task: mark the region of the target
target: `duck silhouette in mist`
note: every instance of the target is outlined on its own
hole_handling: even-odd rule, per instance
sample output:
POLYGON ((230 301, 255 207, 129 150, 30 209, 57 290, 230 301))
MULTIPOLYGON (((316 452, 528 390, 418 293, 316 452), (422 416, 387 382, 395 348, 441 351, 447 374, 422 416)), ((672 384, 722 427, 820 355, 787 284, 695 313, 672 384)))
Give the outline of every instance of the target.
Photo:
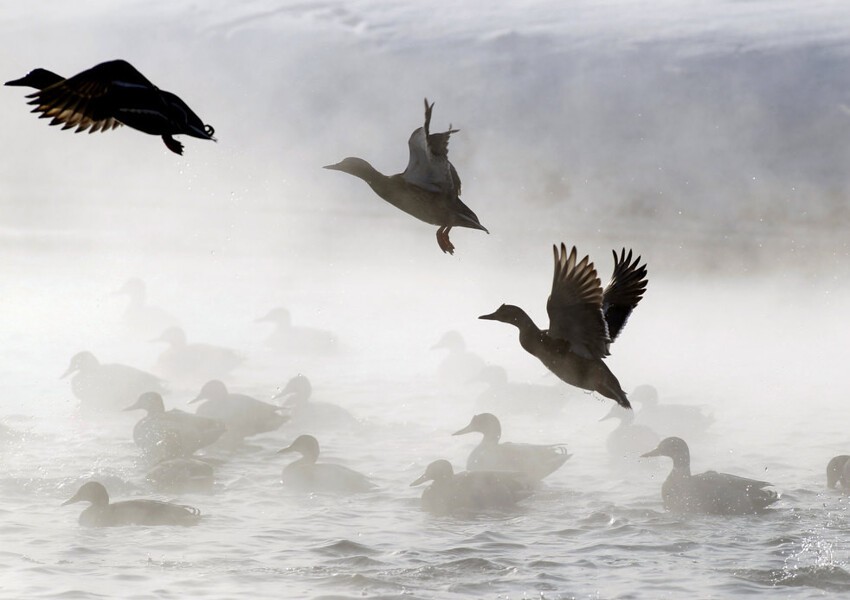
POLYGON ((188 457, 198 450, 216 442, 226 431, 225 423, 221 420, 208 418, 175 409, 165 411, 162 396, 155 392, 147 392, 139 396, 134 404, 124 409, 126 411, 145 410, 147 414, 135 426, 133 432, 134 441, 150 459, 157 461, 169 458, 188 457))
POLYGON ((73 374, 71 381, 72 392, 81 402, 81 410, 88 415, 115 413, 122 410, 146 391, 155 391, 161 394, 166 392, 166 387, 161 379, 151 374, 136 368, 121 364, 101 364, 90 351, 82 351, 73 356, 67 369, 60 378, 65 378, 73 374))
POLYGON ((463 336, 457 331, 453 330, 446 332, 430 349, 435 350, 444 350, 449 351, 438 366, 437 373, 444 382, 452 384, 467 384, 477 376, 485 366, 485 361, 478 355, 468 350, 463 336))
POLYGON ((210 492, 214 485, 214 468, 208 461, 189 457, 182 457, 163 460, 152 467, 146 475, 146 479, 156 491, 177 493, 190 492, 210 492))
POLYGON ((662 486, 662 497, 665 508, 669 511, 679 513, 729 515, 751 514, 761 512, 779 499, 776 491, 764 489, 772 484, 766 482, 712 471, 692 476, 690 469, 690 455, 687 443, 679 437, 668 437, 661 441, 655 449, 644 454, 643 457, 667 456, 673 460, 673 468, 662 486))
POLYGON ((826 471, 828 488, 833 489, 840 484, 842 490, 845 494, 850 492, 850 455, 839 455, 832 458, 828 463, 826 471))
POLYGON ((563 445, 544 445, 506 442, 500 444, 501 426, 499 419, 491 413, 482 413, 474 416, 466 427, 451 434, 456 436, 474 432, 483 433, 482 441, 469 455, 466 467, 468 471, 506 471, 525 474, 531 480, 540 481, 561 467, 571 456, 563 445))
POLYGON ((82 512, 79 518, 79 523, 84 526, 97 527, 140 525, 144 526, 159 525, 172 525, 187 526, 199 523, 201 516, 200 511, 194 507, 147 499, 137 499, 110 503, 108 492, 102 484, 92 481, 83 485, 72 498, 63 503, 63 506, 79 502, 88 502, 92 504, 82 512))
POLYGON ((554 274, 551 294, 546 304, 550 323, 548 330, 540 330, 524 310, 516 306, 504 304, 493 313, 478 318, 496 320, 511 324, 519 328, 519 342, 526 351, 535 356, 551 371, 565 382, 580 388, 597 392, 626 408, 630 408, 630 404, 618 380, 602 360, 610 354, 610 345, 617 337, 646 290, 646 265, 640 265, 640 255, 632 261, 632 251, 622 250, 620 256, 614 251, 614 270, 611 281, 603 291, 595 268, 587 255, 579 262, 575 246, 568 255, 563 242, 559 251, 554 245, 554 274))
POLYGON ((301 355, 328 355, 339 351, 339 345, 336 335, 329 331, 318 329, 293 325, 290 311, 285 308, 278 307, 271 310, 263 317, 256 319, 256 323, 273 323, 275 328, 266 340, 264 344, 275 350, 288 353, 297 353, 301 355))
POLYGON ((281 414, 282 408, 243 394, 230 393, 224 383, 219 380, 212 380, 203 385, 198 395, 188 403, 204 401, 197 409, 196 414, 205 417, 222 421, 226 427, 226 442, 231 445, 238 443, 248 437, 276 430, 289 419, 288 415, 281 414))
POLYGON ((35 69, 20 79, 9 81, 4 85, 33 87, 39 91, 26 96, 32 99, 27 103, 36 107, 31 112, 40 113, 38 118, 51 118, 50 125, 63 125, 62 129, 76 128, 75 133, 105 131, 124 125, 145 133, 162 137, 167 149, 182 156, 183 145, 171 136, 179 134, 215 141, 213 127, 204 124, 182 99, 172 93, 159 89, 129 63, 123 60, 114 60, 99 64, 68 79, 42 68, 35 69))
POLYGON ((138 278, 130 278, 120 288, 112 294, 117 295, 125 295, 129 297, 129 303, 124 312, 122 319, 126 329, 137 335, 147 337, 163 332, 167 328, 180 325, 178 319, 167 311, 147 303, 146 283, 138 278))
POLYGON ((488 387, 477 396, 475 403, 475 410, 480 412, 505 413, 516 415, 523 414, 541 416, 554 416, 560 413, 568 401, 569 394, 563 386, 555 385, 542 385, 530 383, 509 381, 506 369, 496 365, 488 365, 483 368, 472 381, 486 383, 488 387))
POLYGON ((441 459, 428 464, 424 474, 411 483, 411 487, 430 481, 434 482, 422 492, 421 503, 423 510, 438 515, 445 515, 455 513, 467 513, 472 514, 485 511, 510 509, 518 502, 531 495, 534 483, 521 473, 486 471, 470 471, 455 473, 449 461, 441 459))
POLYGON ((456 170, 448 159, 448 144, 451 134, 459 131, 450 127, 447 132, 430 134, 430 123, 433 106, 425 99, 425 125, 415 130, 409 138, 409 161, 404 173, 388 176, 381 173, 365 160, 355 157, 349 157, 336 164, 323 167, 348 173, 365 181, 378 196, 399 209, 422 221, 439 227, 436 236, 439 247, 445 253, 453 254, 454 246, 448 237, 452 227, 463 227, 481 230, 489 233, 472 210, 460 200, 461 182, 456 170))
POLYGON ((208 380, 225 377, 244 362, 242 355, 233 349, 205 343, 188 343, 184 330, 178 327, 170 327, 151 342, 164 342, 170 346, 159 355, 153 369, 155 373, 160 374, 169 381, 194 386, 208 380))
POLYGON ((317 462, 320 452, 319 443, 313 435, 301 435, 290 445, 277 453, 290 453, 295 452, 301 454, 301 458, 291 463, 284 468, 282 474, 282 482, 285 486, 295 488, 303 491, 340 494, 368 492, 377 486, 366 476, 343 465, 317 462))
POLYGON ((692 440, 705 437, 714 419, 712 415, 703 413, 702 407, 695 405, 660 403, 657 389, 650 385, 640 385, 635 388, 630 395, 631 402, 638 402, 640 408, 636 411, 635 416, 638 423, 644 424, 663 434, 672 434, 692 440))
POLYGON ((645 425, 635 423, 635 416, 634 411, 626 409, 618 405, 613 405, 611 409, 599 422, 614 419, 619 419, 619 425, 609 433, 606 443, 609 458, 628 467, 632 468, 648 447, 653 447, 661 440, 661 436, 651 428, 645 425))
POLYGON ((358 425, 357 419, 348 411, 341 407, 334 404, 323 402, 312 401, 312 384, 306 376, 299 374, 289 380, 282 390, 274 396, 273 400, 285 399, 282 407, 289 410, 290 421, 288 426, 302 430, 343 429, 349 429, 358 425))

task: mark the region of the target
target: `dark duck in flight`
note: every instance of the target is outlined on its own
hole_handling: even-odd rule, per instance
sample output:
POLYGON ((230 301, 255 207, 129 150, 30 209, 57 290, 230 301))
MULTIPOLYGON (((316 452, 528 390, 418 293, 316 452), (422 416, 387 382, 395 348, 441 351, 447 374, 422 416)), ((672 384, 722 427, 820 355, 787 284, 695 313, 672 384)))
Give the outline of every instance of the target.
POLYGON ((391 204, 422 221, 439 227, 436 236, 439 247, 445 253, 453 254, 454 247, 449 238, 451 227, 465 227, 489 232, 479 221, 478 216, 459 199, 461 191, 461 182, 456 170, 448 159, 448 143, 451 134, 458 131, 450 127, 447 132, 430 134, 430 123, 433 106, 425 98, 425 124, 411 134, 408 143, 410 156, 408 165, 403 173, 387 176, 379 172, 366 161, 356 157, 349 157, 336 164, 326 166, 323 168, 345 172, 362 179, 382 198, 391 204))
POLYGON ((575 246, 568 255, 563 242, 559 250, 554 246, 554 274, 552 291, 547 303, 550 325, 548 330, 540 330, 523 309, 516 306, 504 304, 494 312, 478 318, 500 321, 514 325, 519 329, 521 347, 536 357, 551 371, 566 383, 584 389, 597 392, 626 408, 630 408, 630 403, 618 380, 602 360, 610 354, 609 349, 646 290, 646 265, 640 265, 641 256, 633 260, 631 249, 627 255, 624 248, 619 255, 614 251, 615 266, 611 281, 604 290, 595 268, 587 255, 579 261, 575 246))
POLYGON ((44 69, 35 69, 22 78, 5 83, 9 86, 27 86, 39 90, 27 96, 30 105, 36 106, 32 112, 41 113, 39 118, 52 118, 50 125, 63 125, 63 129, 77 128, 75 132, 87 131, 106 131, 124 125, 152 135, 161 136, 168 149, 182 156, 183 145, 171 136, 178 134, 186 134, 197 138, 215 140, 213 126, 207 125, 175 94, 159 89, 126 61, 115 60, 99 64, 68 79, 44 69))

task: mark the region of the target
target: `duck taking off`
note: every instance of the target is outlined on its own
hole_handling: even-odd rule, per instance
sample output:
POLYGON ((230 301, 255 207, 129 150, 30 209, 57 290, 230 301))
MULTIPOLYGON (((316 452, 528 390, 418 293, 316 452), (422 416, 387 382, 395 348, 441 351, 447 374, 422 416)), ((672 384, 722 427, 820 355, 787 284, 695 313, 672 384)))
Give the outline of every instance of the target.
POLYGON ((26 97, 31 99, 28 103, 35 107, 31 112, 40 113, 39 118, 52 118, 50 125, 63 125, 63 129, 77 128, 75 133, 105 131, 124 125, 151 135, 161 136, 167 148, 178 155, 182 155, 183 145, 171 136, 184 133, 193 137, 215 141, 213 127, 204 124, 182 99, 172 93, 159 89, 130 64, 122 59, 99 64, 68 79, 45 69, 35 69, 22 78, 6 82, 6 86, 21 86, 32 87, 38 90, 26 97))
POLYGON ((355 157, 349 157, 336 164, 323 167, 348 173, 364 180, 381 198, 417 219, 439 227, 436 236, 439 247, 445 253, 453 254, 454 247, 449 238, 451 227, 465 227, 489 232, 479 221, 478 216, 459 199, 461 192, 461 181, 455 168, 448 159, 448 143, 451 134, 460 131, 449 126, 449 130, 441 133, 430 133, 430 123, 433 103, 429 104, 426 97, 424 126, 414 130, 409 139, 409 161, 404 173, 389 176, 383 175, 365 160, 355 157))
POLYGON ((662 486, 662 497, 665 508, 669 511, 680 513, 736 515, 761 512, 778 500, 778 495, 775 491, 765 489, 770 483, 723 473, 711 471, 696 475, 691 475, 689 449, 685 441, 677 437, 668 437, 661 441, 655 450, 643 454, 644 457, 667 456, 673 460, 673 469, 662 486))
POLYGON ((535 356, 553 373, 568 384, 584 389, 597 392, 626 408, 630 408, 630 403, 618 380, 602 360, 610 354, 610 345, 617 337, 646 290, 646 265, 640 265, 641 256, 632 260, 632 251, 623 249, 619 255, 614 251, 614 270, 611 281, 604 290, 595 268, 587 255, 578 262, 575 245, 568 255, 563 242, 559 249, 554 245, 554 274, 551 294, 546 304, 550 323, 548 330, 540 330, 524 310, 516 306, 504 304, 491 314, 483 315, 479 319, 498 320, 518 327, 520 344, 526 351, 535 356))

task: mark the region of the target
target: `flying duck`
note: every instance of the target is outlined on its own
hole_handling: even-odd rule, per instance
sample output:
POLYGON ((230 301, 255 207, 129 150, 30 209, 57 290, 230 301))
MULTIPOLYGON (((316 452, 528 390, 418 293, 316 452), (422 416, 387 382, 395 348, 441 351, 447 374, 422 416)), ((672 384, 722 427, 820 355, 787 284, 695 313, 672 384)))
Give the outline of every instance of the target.
POLYGON ((102 484, 92 481, 83 485, 72 498, 63 503, 63 506, 79 502, 88 502, 92 504, 82 512, 79 518, 80 525, 91 527, 100 527, 138 525, 174 525, 187 526, 196 524, 201 518, 201 512, 194 507, 147 499, 139 499, 110 503, 108 492, 102 484))
POLYGON ((778 500, 778 495, 775 491, 765 489, 770 483, 723 473, 711 471, 696 475, 691 475, 689 450, 685 441, 677 437, 668 437, 661 441, 655 449, 644 454, 643 457, 666 456, 673 460, 673 469, 662 486, 662 497, 665 508, 669 511, 680 513, 728 515, 750 514, 764 511, 769 506, 778 500))
POLYGON ((338 494, 367 492, 375 488, 375 484, 366 476, 343 465, 326 463, 317 463, 320 450, 318 440, 313 435, 301 435, 290 445, 277 453, 288 453, 295 452, 300 453, 302 457, 286 466, 282 473, 282 482, 285 486, 299 489, 303 491, 338 494))
POLYGON ((140 396, 134 404, 124 409, 125 411, 144 410, 148 413, 135 426, 133 432, 134 441, 145 454, 157 461, 168 458, 189 457, 196 451, 217 441, 227 429, 222 421, 201 416, 174 409, 165 412, 162 396, 155 392, 146 392, 140 396))
POLYGON ((404 173, 389 176, 383 175, 365 160, 355 157, 349 157, 336 164, 323 167, 348 173, 364 180, 381 198, 417 219, 439 227, 436 236, 439 247, 445 253, 453 254, 454 247, 449 238, 451 227, 465 227, 489 232, 479 221, 478 216, 459 199, 461 192, 461 181, 455 168, 448 159, 448 143, 451 134, 460 131, 452 128, 442 133, 430 134, 430 123, 433 106, 425 98, 425 124, 411 134, 408 142, 409 150, 409 161, 404 173))
POLYGON ((490 413, 482 413, 474 416, 466 427, 451 434, 455 436, 475 432, 483 433, 482 441, 469 455, 467 462, 467 471, 505 471, 521 473, 536 481, 542 480, 563 465, 571 456, 563 445, 543 445, 516 443, 500 443, 501 426, 497 417, 490 413))
POLYGON ((622 250, 619 256, 614 250, 614 270, 611 281, 603 291, 597 272, 587 255, 579 262, 575 246, 568 255, 563 242, 559 250, 554 246, 554 274, 551 294, 547 303, 550 325, 548 330, 540 330, 523 309, 516 306, 504 304, 494 312, 478 318, 500 321, 514 325, 519 329, 519 340, 522 347, 537 358, 553 373, 568 384, 584 389, 597 392, 626 408, 630 408, 630 404, 618 380, 602 360, 611 353, 609 349, 647 289, 646 265, 640 265, 640 255, 632 261, 632 251, 622 250))
POLYGON ((474 513, 494 509, 508 509, 531 494, 532 484, 521 474, 506 472, 482 471, 468 471, 455 474, 451 463, 443 459, 432 462, 428 465, 424 474, 410 484, 412 488, 428 481, 434 482, 422 492, 421 503, 423 510, 439 515, 444 515, 458 512, 467 513, 474 513))
POLYGON ((88 414, 118 412, 138 398, 140 394, 150 391, 165 393, 166 389, 163 381, 150 373, 122 364, 101 364, 91 352, 83 351, 73 356, 67 369, 61 377, 63 379, 73 374, 71 381, 72 392, 81 402, 81 409, 88 414))
POLYGON ((35 69, 22 78, 6 82, 6 86, 21 86, 32 87, 39 90, 27 96, 34 108, 31 112, 40 113, 39 118, 52 118, 50 125, 63 125, 63 129, 77 128, 75 132, 107 131, 122 125, 153 135, 161 136, 167 148, 178 155, 182 155, 183 145, 171 136, 184 133, 193 137, 215 141, 213 127, 202 123, 201 119, 175 94, 159 89, 130 64, 122 59, 99 64, 68 79, 44 69, 35 69))

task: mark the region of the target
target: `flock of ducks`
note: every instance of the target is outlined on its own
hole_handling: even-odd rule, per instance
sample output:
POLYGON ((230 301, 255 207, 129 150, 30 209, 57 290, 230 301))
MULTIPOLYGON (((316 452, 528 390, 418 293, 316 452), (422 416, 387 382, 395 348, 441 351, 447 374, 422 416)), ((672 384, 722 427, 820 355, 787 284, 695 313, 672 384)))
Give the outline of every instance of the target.
MULTIPOLYGON (((63 378, 72 375, 72 391, 92 413, 120 409, 147 413, 134 427, 133 439, 154 465, 147 477, 158 490, 202 490, 213 481, 213 466, 194 453, 213 444, 237 445, 250 436, 275 430, 295 417, 314 427, 331 420, 349 427, 357 421, 342 408, 308 402, 312 388, 305 376, 294 377, 271 403, 229 391, 221 379, 242 363, 243 356, 224 348, 189 342, 173 317, 146 305, 144 283, 133 279, 117 292, 131 297, 127 318, 140 329, 156 324, 165 330, 156 341, 168 344, 155 369, 163 379, 125 365, 100 363, 90 351, 75 354, 63 378), (167 390, 165 382, 202 386, 192 403, 200 403, 195 414, 165 407, 162 395, 167 390)), ((629 250, 613 251, 614 267, 610 282, 603 288, 594 263, 563 243, 553 246, 554 270, 551 293, 546 304, 550 326, 541 330, 522 308, 506 303, 480 319, 502 321, 518 328, 520 346, 566 383, 616 401, 612 416, 622 419, 621 427, 635 434, 630 400, 604 360, 647 288, 647 267, 629 250)), ((182 155, 183 145, 174 139, 175 134, 215 141, 213 126, 207 125, 177 95, 160 89, 123 59, 102 63, 67 79, 41 68, 5 85, 35 88, 27 97, 34 113, 67 130, 103 132, 123 125, 161 138, 170 151, 182 155)), ((571 456, 563 445, 502 443, 500 422, 494 414, 482 411, 454 435, 481 433, 481 443, 470 453, 465 472, 456 473, 448 460, 434 460, 411 486, 432 482, 422 493, 422 508, 438 514, 505 508, 531 495, 540 481, 564 465, 571 456)), ((454 226, 487 231, 473 211, 460 200, 461 179, 448 157, 448 141, 457 128, 434 134, 430 129, 433 106, 425 99, 424 125, 414 130, 408 141, 409 161, 403 173, 385 176, 363 159, 351 156, 324 168, 360 177, 383 200, 425 223, 437 226, 437 245, 446 254, 456 250, 448 235, 454 226)), ((761 512, 779 498, 766 482, 714 472, 691 475, 689 446, 679 437, 658 438, 654 433, 642 440, 642 457, 671 457, 674 467, 661 488, 665 509, 681 513, 741 514, 761 512)), ((104 486, 92 480, 65 503, 89 502, 79 521, 86 526, 143 525, 193 525, 200 519, 200 511, 191 507, 152 500, 111 501, 104 486)), ((340 465, 321 463, 319 441, 311 435, 300 435, 280 453, 301 455, 282 471, 283 484, 310 492, 361 493, 376 488, 367 476, 340 465)), ((276 324, 268 344, 290 351, 332 352, 338 348, 337 339, 326 332, 293 328, 289 312, 278 308, 257 321, 276 324)), ((850 456, 838 456, 829 464, 828 483, 850 489, 850 456)), ((505 373, 482 369, 482 378, 506 387, 505 373)), ((451 338, 441 346, 463 352, 451 338)), ((613 453, 623 452, 615 435, 613 453)))

